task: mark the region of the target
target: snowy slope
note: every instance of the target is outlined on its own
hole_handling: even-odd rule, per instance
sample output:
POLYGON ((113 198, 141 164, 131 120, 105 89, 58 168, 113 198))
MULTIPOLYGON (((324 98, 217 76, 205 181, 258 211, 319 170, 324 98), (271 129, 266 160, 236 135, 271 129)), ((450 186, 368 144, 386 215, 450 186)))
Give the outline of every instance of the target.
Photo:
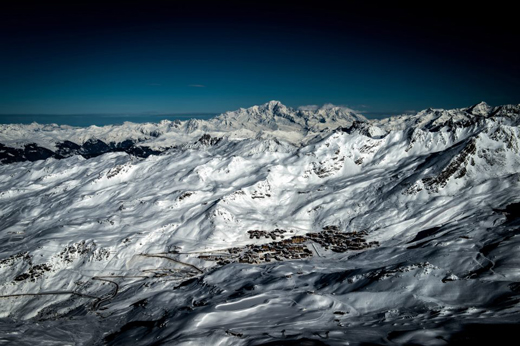
MULTIPOLYGON (((491 334, 495 342, 512 331, 520 316, 519 205, 520 199, 519 106, 490 107, 484 104, 457 110, 427 110, 411 115, 370 122, 329 105, 320 110, 291 110, 275 101, 265 105, 227 113, 205 123, 197 120, 170 126, 190 127, 178 132, 169 129, 151 136, 152 130, 143 130, 143 141, 169 141, 178 134, 212 135, 143 159, 124 152, 113 152, 87 159, 79 155, 59 159, 19 162, 0 166, 0 277, 0 342, 17 344, 50 342, 76 344, 274 345, 292 341, 311 345, 400 344, 439 344, 486 340, 491 334), (303 252, 283 258, 251 254, 251 250, 277 246, 297 251, 301 239, 303 252), (347 247, 315 241, 311 233, 349 239, 347 247), (307 138, 303 145, 294 145, 283 139, 307 138)), ((47 142, 75 139, 74 130, 83 136, 89 129, 54 128, 43 136, 47 142)), ((21 125, 19 138, 8 130, 11 142, 25 143, 32 135, 21 125)), ((130 139, 140 125, 124 124, 130 128, 119 140, 130 139)), ((96 136, 110 142, 114 138, 107 127, 107 137, 96 136)), ((145 128, 166 126, 166 121, 145 128)))

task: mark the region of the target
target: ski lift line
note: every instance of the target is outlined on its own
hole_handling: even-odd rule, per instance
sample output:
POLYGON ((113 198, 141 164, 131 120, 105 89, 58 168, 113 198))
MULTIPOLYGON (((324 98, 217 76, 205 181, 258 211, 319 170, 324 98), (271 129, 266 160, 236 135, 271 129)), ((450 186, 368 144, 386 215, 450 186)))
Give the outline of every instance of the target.
POLYGON ((313 241, 311 244, 314 249, 314 250, 318 256, 319 257, 323 257, 318 251, 313 241))

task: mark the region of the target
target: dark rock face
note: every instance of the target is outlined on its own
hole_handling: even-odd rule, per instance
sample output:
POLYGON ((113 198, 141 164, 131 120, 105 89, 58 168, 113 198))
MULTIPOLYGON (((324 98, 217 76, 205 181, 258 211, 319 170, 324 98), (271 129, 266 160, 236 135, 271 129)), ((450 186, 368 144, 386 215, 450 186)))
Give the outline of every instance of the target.
POLYGON ((462 150, 438 176, 425 178, 423 180, 425 187, 428 191, 434 192, 438 192, 438 189, 446 186, 448 180, 453 176, 457 179, 457 178, 461 178, 467 173, 466 167, 472 155, 476 154, 476 147, 475 140, 473 139, 468 142, 462 150))
POLYGON ((25 159, 23 155, 23 150, 14 148, 8 147, 0 143, 0 162, 4 164, 7 164, 16 162, 25 161, 25 159))
POLYGON ((112 151, 110 147, 107 144, 100 140, 96 139, 97 140, 91 139, 84 143, 81 149, 80 148, 80 153, 86 158, 98 156, 105 153, 112 151))
POLYGON ((220 140, 223 138, 212 137, 208 134, 205 134, 199 138, 198 141, 200 143, 204 145, 210 146, 215 145, 220 142, 220 140))
POLYGON ((0 163, 7 164, 16 162, 31 161, 44 160, 51 157, 58 158, 56 159, 62 158, 62 156, 48 149, 41 147, 34 143, 28 144, 25 145, 24 149, 20 149, 8 147, 0 143, 0 163))
POLYGON ((44 160, 51 157, 57 158, 61 158, 60 157, 50 150, 39 146, 33 143, 25 145, 24 154, 27 160, 31 161, 44 160))
POLYGON ((65 140, 67 141, 61 142, 57 142, 56 145, 58 149, 56 153, 62 156, 66 157, 79 154, 80 152, 81 146, 75 143, 65 140))
POLYGON ((360 131, 362 133, 366 132, 366 128, 367 129, 369 125, 367 123, 360 121, 355 121, 349 126, 351 127, 339 127, 335 130, 339 132, 344 132, 350 134, 352 134, 356 132, 356 131, 360 131))
POLYGON ((150 156, 151 155, 158 155, 162 152, 160 151, 154 150, 148 147, 144 146, 132 146, 122 151, 124 151, 129 154, 138 157, 145 158, 150 156))
POLYGON ((112 142, 108 145, 113 149, 121 149, 125 150, 131 148, 136 143, 133 141, 128 139, 118 143, 114 142, 112 142))
MULTIPOLYGON (((118 143, 113 142, 109 145, 102 141, 97 139, 92 139, 85 142, 82 146, 70 141, 56 142, 57 151, 53 151, 47 148, 41 147, 34 143, 26 144, 23 149, 13 148, 0 143, 0 163, 7 164, 18 162, 44 160, 50 158, 61 159, 76 155, 81 155, 86 158, 92 158, 110 152, 124 152, 137 157, 145 158, 151 155, 159 155, 161 151, 154 150, 145 146, 137 146, 133 141, 128 140, 118 143)), ((211 138, 210 143, 214 142, 215 138, 211 138)))

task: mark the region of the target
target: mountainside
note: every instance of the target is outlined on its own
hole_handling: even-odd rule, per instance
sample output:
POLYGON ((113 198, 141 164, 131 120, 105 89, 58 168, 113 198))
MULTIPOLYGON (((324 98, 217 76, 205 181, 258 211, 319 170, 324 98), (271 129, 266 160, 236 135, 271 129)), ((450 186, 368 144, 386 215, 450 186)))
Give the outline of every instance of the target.
POLYGON ((429 344, 433 345, 504 342, 520 321, 520 218, 520 105, 491 107, 483 103, 468 108, 451 110, 427 109, 416 114, 371 121, 339 106, 294 110, 275 102, 223 114, 213 119, 82 128, 48 125, 2 125, 0 129, 1 156, 0 175, 0 277, 0 342, 18 344, 51 342, 68 344, 287 345, 429 344))

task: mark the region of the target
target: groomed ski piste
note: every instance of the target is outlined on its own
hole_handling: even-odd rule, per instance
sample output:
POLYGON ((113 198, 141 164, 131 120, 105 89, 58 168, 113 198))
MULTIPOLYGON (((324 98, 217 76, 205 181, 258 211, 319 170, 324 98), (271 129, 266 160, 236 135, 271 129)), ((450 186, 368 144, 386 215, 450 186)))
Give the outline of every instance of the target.
POLYGON ((503 341, 515 331, 520 320, 520 163, 519 144, 520 104, 492 107, 483 103, 467 108, 450 110, 430 109, 417 113, 370 121, 351 110, 330 105, 309 109, 292 109, 274 100, 266 104, 219 115, 215 119, 79 128, 61 125, 0 125, 1 160, 0 171, 0 344, 149 345, 258 345, 465 344, 503 341), (121 149, 124 142, 151 150, 145 156, 121 149), (85 152, 85 143, 103 143, 109 148, 101 152, 85 152), (28 144, 48 158, 27 154, 28 144), (61 150, 66 142, 73 150, 61 150))

